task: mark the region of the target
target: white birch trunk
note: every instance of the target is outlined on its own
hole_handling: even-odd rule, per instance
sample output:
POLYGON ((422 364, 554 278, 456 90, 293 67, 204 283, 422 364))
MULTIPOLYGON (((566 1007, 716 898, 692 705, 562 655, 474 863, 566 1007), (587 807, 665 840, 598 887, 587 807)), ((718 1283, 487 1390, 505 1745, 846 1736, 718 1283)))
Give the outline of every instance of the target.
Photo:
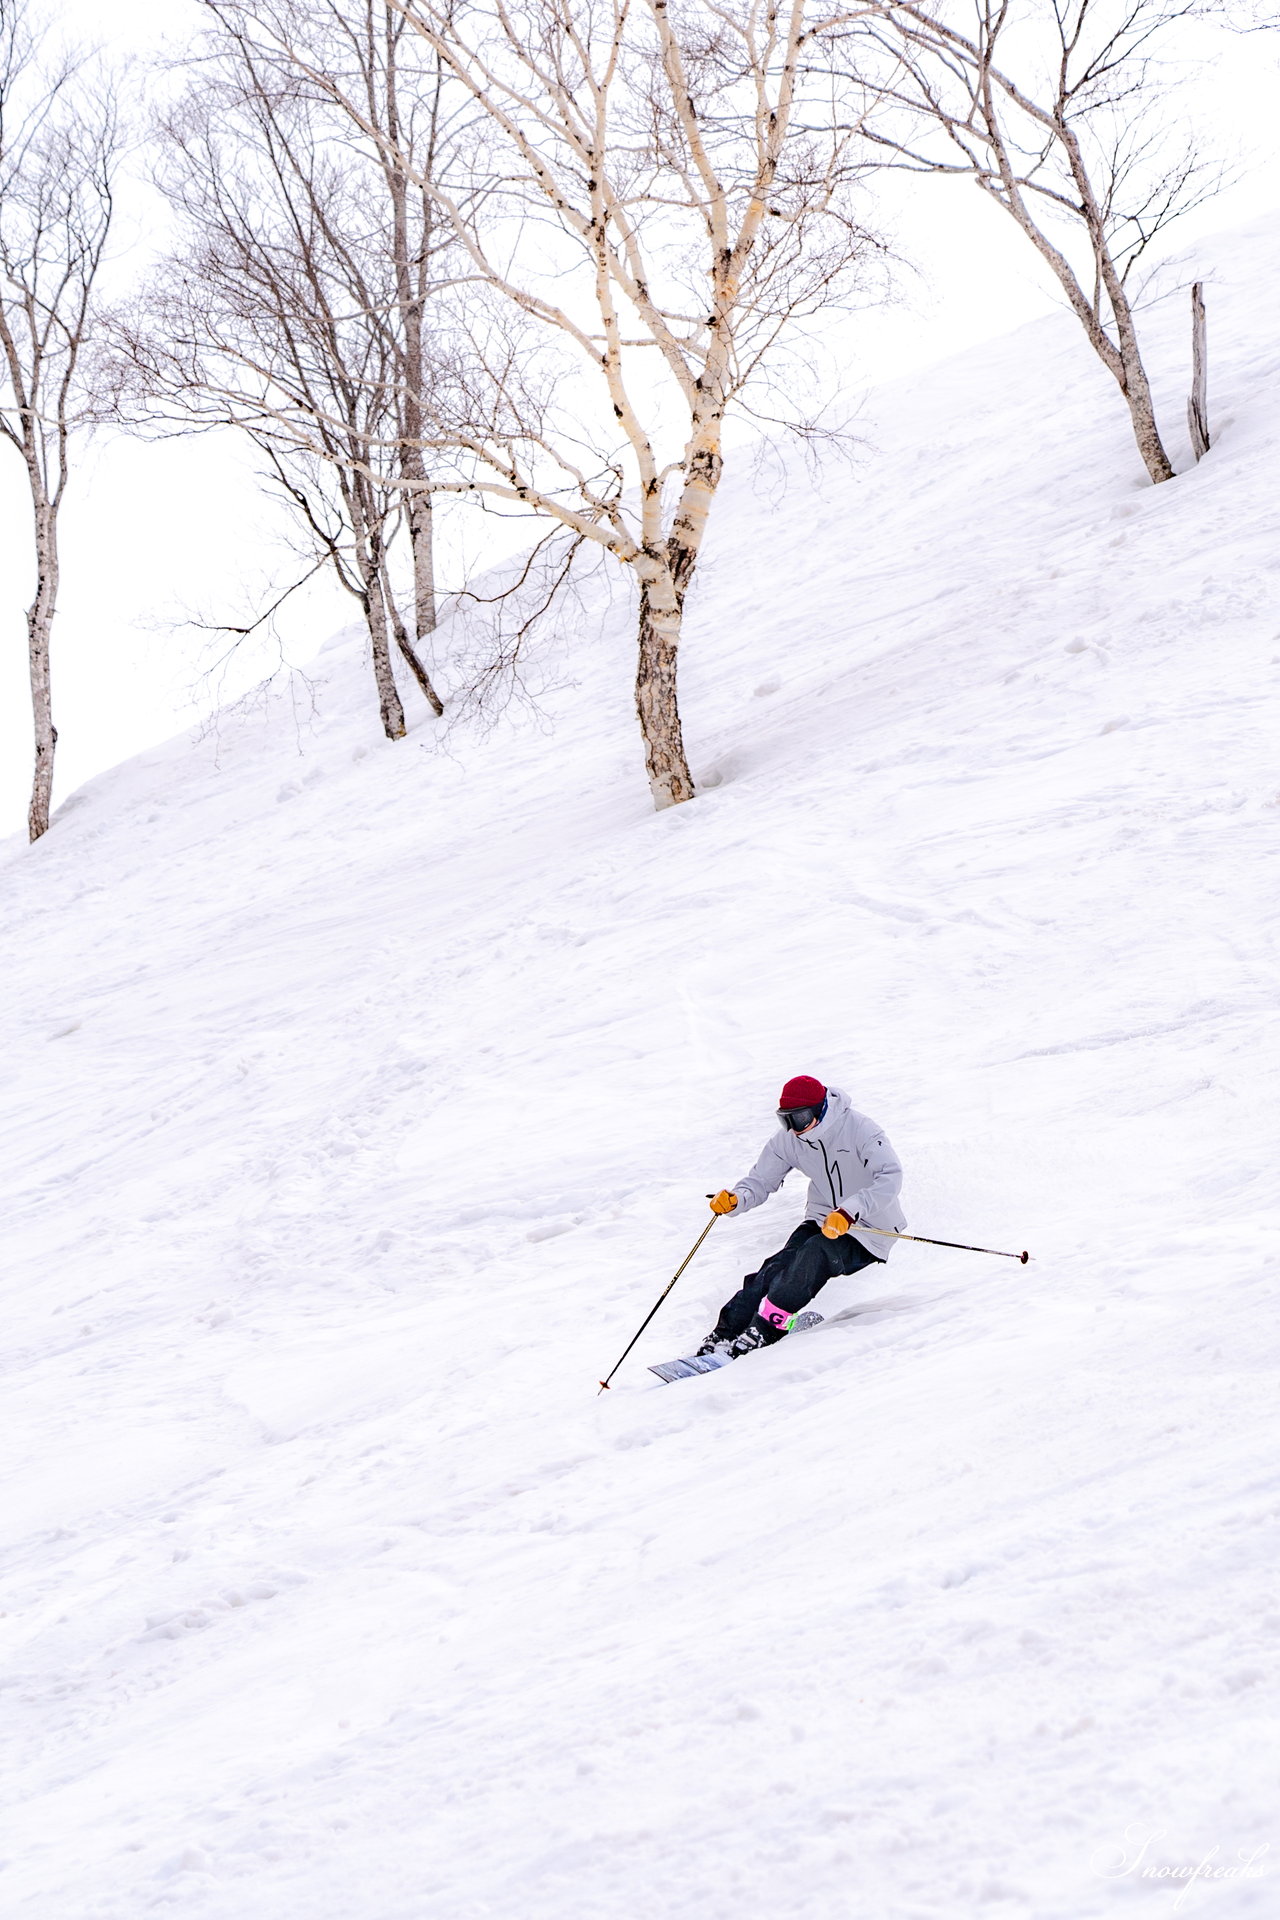
POLYGON ((373 672, 378 695, 381 720, 386 737, 393 741, 406 737, 406 724, 391 659, 387 610, 383 587, 381 545, 379 531, 357 489, 352 489, 351 499, 357 563, 361 582, 361 600, 371 651, 373 672))
POLYGON ((721 469, 719 416, 698 421, 685 464, 685 481, 668 537, 661 545, 651 539, 633 564, 640 582, 636 706, 645 750, 646 768, 655 807, 659 810, 691 799, 696 791, 684 750, 678 703, 677 670, 685 598, 695 571, 721 469))
POLYGON ((425 484, 412 490, 409 497, 408 518, 413 567, 416 638, 420 643, 434 632, 437 622, 434 576, 433 509, 431 493, 427 486, 420 451, 415 448, 416 460, 411 457, 405 463, 406 477, 420 478, 425 484))
POLYGON ((380 581, 375 572, 366 577, 363 605, 371 647, 373 669, 379 700, 380 715, 385 735, 390 740, 403 739, 407 731, 402 704, 395 681, 388 642, 387 621, 380 581))
POLYGON ((380 577, 384 601, 390 620, 397 647, 437 718, 443 714, 443 706, 428 673, 407 632, 390 580, 384 552, 381 556, 380 577))
POLYGON ((1154 405, 1128 298, 1108 254, 1105 261, 1103 276, 1115 319, 1122 366, 1121 388, 1128 406, 1136 442, 1152 482, 1158 484, 1175 478, 1175 470, 1163 446, 1156 419, 1154 405))
POLYGON ((50 637, 56 606, 59 578, 56 510, 46 498, 37 472, 32 470, 37 576, 36 592, 27 614, 30 680, 34 729, 34 777, 28 817, 29 838, 33 843, 49 829, 57 734, 52 715, 50 637))
POLYGON ((1189 430, 1194 457, 1197 464, 1211 446, 1207 414, 1207 324, 1202 282, 1195 282, 1191 291, 1192 319, 1192 384, 1187 409, 1189 430))
POLYGON ((693 798, 695 790, 685 754, 677 696, 677 664, 682 622, 682 613, 669 566, 661 554, 644 554, 635 566, 640 582, 637 676, 635 686, 636 707, 644 745, 646 769, 655 808, 661 810, 693 798))

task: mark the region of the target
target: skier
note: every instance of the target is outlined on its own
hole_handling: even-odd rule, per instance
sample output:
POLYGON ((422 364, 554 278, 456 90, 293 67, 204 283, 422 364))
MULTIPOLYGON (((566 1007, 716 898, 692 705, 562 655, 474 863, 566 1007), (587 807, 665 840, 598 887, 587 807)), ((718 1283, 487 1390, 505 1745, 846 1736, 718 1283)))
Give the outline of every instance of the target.
POLYGON ((790 1079, 782 1089, 777 1116, 782 1129, 770 1139, 750 1173, 731 1190, 722 1190, 710 1201, 714 1214, 750 1211, 776 1191, 791 1170, 799 1169, 811 1177, 805 1216, 781 1250, 771 1255, 723 1306, 715 1327, 698 1350, 698 1354, 725 1353, 734 1358, 783 1338, 793 1318, 835 1274, 847 1275, 888 1257, 891 1239, 858 1233, 859 1223, 898 1233, 907 1225, 898 1203, 903 1170, 886 1136, 871 1119, 853 1109, 847 1095, 807 1074, 790 1079))

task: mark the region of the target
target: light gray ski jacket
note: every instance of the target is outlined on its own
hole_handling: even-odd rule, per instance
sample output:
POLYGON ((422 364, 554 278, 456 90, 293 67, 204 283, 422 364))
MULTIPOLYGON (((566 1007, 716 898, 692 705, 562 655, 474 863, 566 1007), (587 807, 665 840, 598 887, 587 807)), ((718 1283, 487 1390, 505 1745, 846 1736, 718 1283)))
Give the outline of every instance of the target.
MULTIPOLYGON (((875 1227, 899 1233, 907 1224, 898 1202, 903 1170, 885 1134, 871 1119, 853 1109, 846 1094, 829 1087, 827 1113, 817 1127, 803 1136, 781 1129, 770 1139, 750 1173, 733 1188, 739 1203, 734 1215, 756 1208, 778 1188, 791 1170, 801 1170, 811 1180, 804 1218, 820 1221, 837 1207, 875 1227)), ((851 1235, 879 1260, 887 1259, 893 1241, 875 1234, 861 1235, 855 1225, 851 1235)))

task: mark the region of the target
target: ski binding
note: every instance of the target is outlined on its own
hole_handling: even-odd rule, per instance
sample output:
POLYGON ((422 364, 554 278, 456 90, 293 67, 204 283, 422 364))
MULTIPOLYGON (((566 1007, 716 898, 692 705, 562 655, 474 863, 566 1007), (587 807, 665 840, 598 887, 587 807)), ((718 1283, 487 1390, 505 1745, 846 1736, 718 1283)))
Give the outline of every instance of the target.
MULTIPOLYGON (((734 1356, 726 1351, 689 1356, 650 1366, 649 1370, 654 1373, 665 1383, 714 1371, 729 1363, 734 1356)), ((788 1333, 807 1330, 822 1322, 824 1315, 811 1311, 804 1311, 793 1317, 788 1333)))

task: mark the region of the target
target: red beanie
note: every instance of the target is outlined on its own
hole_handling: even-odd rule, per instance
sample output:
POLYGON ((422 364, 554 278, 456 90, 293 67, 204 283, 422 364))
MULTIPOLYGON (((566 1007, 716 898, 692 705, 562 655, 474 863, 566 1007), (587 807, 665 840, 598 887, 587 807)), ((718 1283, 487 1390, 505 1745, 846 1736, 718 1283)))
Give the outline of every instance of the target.
POLYGON ((827 1095, 827 1089, 815 1077, 802 1075, 791 1079, 784 1085, 779 1100, 779 1109, 783 1111, 809 1106, 816 1107, 821 1105, 827 1095))

